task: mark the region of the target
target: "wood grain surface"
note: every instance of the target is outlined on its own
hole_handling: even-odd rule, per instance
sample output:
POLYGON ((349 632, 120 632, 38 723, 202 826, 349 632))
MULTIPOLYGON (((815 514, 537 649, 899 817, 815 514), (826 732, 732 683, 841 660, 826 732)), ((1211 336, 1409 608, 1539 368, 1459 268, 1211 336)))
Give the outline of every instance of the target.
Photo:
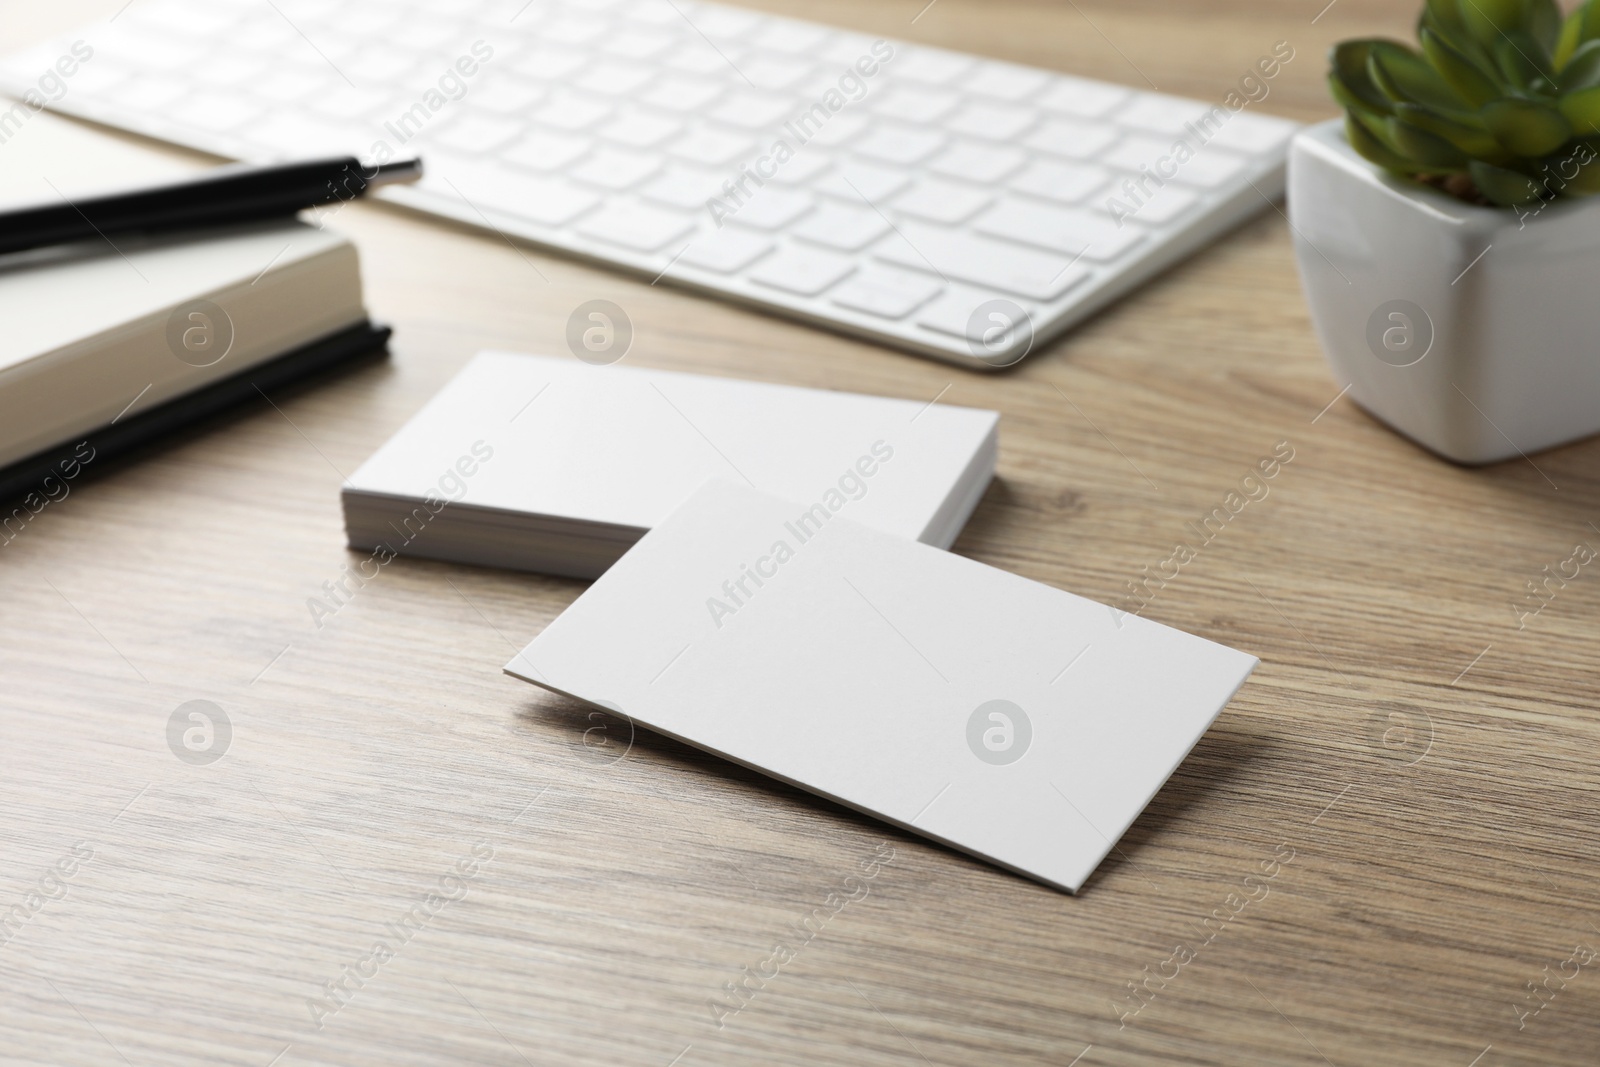
MULTIPOLYGON (((1284 219, 1274 210, 1006 374, 978 375, 626 277, 382 205, 351 207, 337 223, 359 243, 372 313, 397 327, 391 360, 260 406, 84 480, 0 549, 0 914, 31 913, 0 936, 0 1062, 54 1064, 586 1064, 628 1067, 733 1065, 1568 1065, 1600 1061, 1600 772, 1596 772, 1600 574, 1586 568, 1535 616, 1518 619, 1527 587, 1584 543, 1600 547, 1600 441, 1478 471, 1448 466, 1390 433, 1339 396, 1311 332, 1284 219), (1000 474, 955 550, 1078 594, 1114 602, 1282 441, 1294 459, 1150 604, 1146 616, 1257 654, 1262 666, 1078 897, 1063 895, 660 738, 607 722, 499 673, 505 660, 581 592, 578 582, 400 559, 318 629, 306 601, 359 557, 344 550, 338 484, 482 346, 560 352, 568 313, 594 297, 625 307, 637 330, 630 363, 994 408, 1003 413, 1000 474), (215 701, 233 725, 225 756, 208 766, 180 762, 166 741, 170 715, 189 700, 215 701), (867 869, 869 893, 840 904, 844 879, 867 869), (775 977, 758 977, 778 942, 794 954, 775 977)), ((1368 0, 884 0, 767 1, 764 8, 1216 101, 1280 39, 1296 50, 1260 110, 1309 121, 1334 114, 1321 85, 1325 48, 1341 36, 1407 33, 1414 5, 1368 0)), ((116 12, 123 0, 5 5, 0 46, 18 46, 116 12)))

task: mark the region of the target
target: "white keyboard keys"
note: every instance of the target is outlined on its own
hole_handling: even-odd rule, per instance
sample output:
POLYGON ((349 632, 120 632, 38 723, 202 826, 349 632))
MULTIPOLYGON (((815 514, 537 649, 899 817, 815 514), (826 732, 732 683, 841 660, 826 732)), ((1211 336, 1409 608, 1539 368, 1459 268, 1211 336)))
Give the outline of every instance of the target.
POLYGON ((724 192, 720 185, 726 179, 712 172, 674 165, 641 188, 640 195, 656 203, 689 212, 708 210, 707 205, 712 198, 720 198, 724 192))
POLYGON ((880 91, 881 95, 874 96, 869 106, 874 113, 882 117, 920 124, 932 124, 956 108, 962 101, 956 93, 926 88, 908 86, 880 91))
POLYGON ((944 285, 931 277, 875 265, 865 268, 845 280, 828 293, 828 298, 838 305, 891 320, 902 319, 944 290, 944 285))
POLYGON ((726 166, 749 152, 753 145, 749 137, 711 127, 702 126, 675 140, 667 146, 668 152, 675 157, 689 163, 710 166, 726 166))
POLYGON ((977 65, 978 61, 973 57, 936 49, 914 48, 904 45, 896 45, 894 57, 885 64, 884 70, 895 80, 904 79, 946 88, 977 65))
POLYGON ((1010 142, 1036 123, 1036 113, 1028 108, 994 103, 976 102, 968 105, 945 120, 945 126, 955 132, 995 141, 1010 142))
POLYGON ((1034 102, 1046 110, 1064 115, 1087 118, 1102 118, 1133 95, 1129 90, 1103 83, 1068 77, 1061 77, 1034 102))
POLYGON ((930 168, 940 174, 981 184, 995 184, 1022 167, 1029 160, 1025 154, 1013 148, 970 141, 963 141, 953 145, 930 162, 930 168))
POLYGON ((744 204, 736 209, 735 215, 741 224, 761 230, 775 231, 787 226, 814 208, 817 198, 807 192, 779 187, 768 187, 759 190, 744 204))
POLYGON ((900 166, 908 166, 924 160, 943 145, 947 138, 943 134, 914 127, 885 123, 879 125, 855 141, 851 147, 854 152, 867 158, 900 166))
POLYGON ((1085 211, 1060 208, 1018 198, 1005 198, 975 221, 975 228, 983 233, 1016 241, 1075 258, 1109 262, 1144 240, 1145 232, 1133 226, 1121 227, 1103 217, 1085 211))
POLYGON ((561 179, 534 177, 492 164, 482 165, 461 164, 453 167, 437 168, 438 178, 426 177, 423 183, 441 193, 456 192, 474 209, 480 211, 495 211, 527 218, 541 225, 551 227, 566 225, 601 202, 600 197, 561 179))
POLYGON ((770 236, 753 233, 730 225, 722 229, 698 235, 680 255, 677 262, 721 274, 731 274, 744 269, 769 252, 776 244, 770 236))
POLYGON ((439 120, 440 124, 432 134, 433 143, 459 154, 485 154, 507 145, 519 136, 523 128, 522 123, 496 117, 466 113, 439 120))
POLYGON ((614 191, 626 190, 642 182, 662 169, 663 164, 658 155, 606 147, 600 147, 582 162, 568 170, 569 176, 582 183, 614 191))
POLYGON ((602 138, 637 149, 645 149, 657 146, 681 130, 683 124, 679 121, 644 112, 633 112, 613 118, 598 131, 602 138))
POLYGON ((889 223, 870 207, 854 207, 832 200, 822 202, 818 208, 790 230, 794 236, 844 251, 859 251, 889 230, 889 223))
POLYGON ((879 203, 908 185, 910 180, 904 171, 852 160, 845 160, 814 184, 818 191, 859 205, 863 200, 870 204, 879 203))
POLYGON ((1123 134, 1115 127, 1104 123, 1070 120, 1051 120, 1043 124, 1025 139, 1024 144, 1028 147, 1060 157, 1088 161, 1099 159, 1123 134))
POLYGON ((793 111, 793 102, 784 96, 751 92, 738 92, 724 99, 709 111, 709 117, 719 122, 749 130, 762 130, 777 126, 793 111))
POLYGON ((679 113, 690 113, 699 111, 725 92, 724 87, 713 81, 679 76, 666 76, 640 93, 638 99, 652 106, 679 113))
POLYGON ((927 178, 891 202, 895 211, 929 221, 952 225, 964 222, 990 203, 993 194, 977 187, 927 178))
POLYGON ((1077 203, 1106 186, 1111 180, 1111 173, 1098 166, 1041 160, 1033 163, 1010 180, 1009 184, 1012 189, 1066 204, 1077 203))
POLYGON ((172 109, 171 116, 175 121, 190 123, 203 129, 221 133, 230 132, 254 120, 264 113, 264 107, 231 93, 214 92, 192 97, 172 109))
POLYGON ((997 62, 983 62, 980 67, 964 80, 963 87, 969 92, 1006 101, 1020 101, 1042 90, 1049 81, 1049 75, 1043 71, 997 62))
POLYGON ((580 136, 553 132, 535 131, 520 138, 516 144, 502 154, 502 159, 532 171, 547 172, 562 170, 574 163, 590 150, 591 142, 586 138, 580 136))
POLYGON ((855 258, 793 244, 760 262, 749 276, 751 281, 802 296, 816 296, 856 270, 855 258))
POLYGON ((558 130, 577 131, 590 129, 612 112, 613 106, 594 98, 568 93, 561 93, 534 111, 531 117, 535 122, 558 130))
POLYGON ((689 233, 696 227, 681 214, 627 201, 609 203, 584 218, 578 225, 578 231, 588 236, 640 252, 654 252, 689 233))
POLYGON ((1034 251, 1023 246, 954 230, 908 222, 873 251, 878 259, 913 270, 929 272, 947 279, 959 280, 1040 301, 1054 300, 1088 277, 1088 269, 1072 263, 1071 257, 1034 251))
MULTIPOLYGON (((972 363, 968 323, 974 310, 1003 296, 1049 333, 1082 316, 1100 290, 1186 237, 1255 184, 1268 197, 1282 190, 1284 147, 1296 124, 1260 114, 874 37, 696 0, 349 0, 137 0, 93 38, 95 54, 56 106, 216 152, 275 158, 370 151, 375 137, 429 160, 423 183, 384 190, 379 196, 491 226, 503 234, 679 278, 816 319, 848 322, 885 340, 972 363), (439 82, 480 39, 494 48, 460 94, 439 82), (1179 161, 1172 148, 1182 138, 1196 153, 1179 161), (423 96, 436 85, 447 100, 435 108, 423 96)), ((0 62, 0 84, 23 91, 72 39, 0 62)))

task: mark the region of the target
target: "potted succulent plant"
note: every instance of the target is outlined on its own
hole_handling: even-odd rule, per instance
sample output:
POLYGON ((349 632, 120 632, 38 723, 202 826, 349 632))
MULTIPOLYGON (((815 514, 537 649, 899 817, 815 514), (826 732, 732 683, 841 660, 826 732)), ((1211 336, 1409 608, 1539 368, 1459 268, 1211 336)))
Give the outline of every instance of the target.
POLYGON ((1289 202, 1298 260, 1315 327, 1331 366, 1359 404, 1401 433, 1456 462, 1478 464, 1526 454, 1600 431, 1600 204, 1584 198, 1600 190, 1600 5, 1588 1, 1564 18, 1553 0, 1428 0, 1419 21, 1419 49, 1387 40, 1350 40, 1333 49, 1329 83, 1346 117, 1302 130, 1289 150, 1289 202))

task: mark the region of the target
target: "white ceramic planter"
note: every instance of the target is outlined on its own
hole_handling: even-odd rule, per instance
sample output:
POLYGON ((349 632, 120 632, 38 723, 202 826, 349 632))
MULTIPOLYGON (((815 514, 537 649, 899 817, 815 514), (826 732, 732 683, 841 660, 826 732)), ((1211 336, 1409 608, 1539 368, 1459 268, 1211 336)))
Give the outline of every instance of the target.
POLYGON ((1445 457, 1463 464, 1484 464, 1533 452, 1600 432, 1600 199, 1556 202, 1535 213, 1472 206, 1436 190, 1393 178, 1356 154, 1345 141, 1341 119, 1304 129, 1291 144, 1288 166, 1288 202, 1300 272, 1319 340, 1335 375, 1360 405, 1402 434, 1445 457))

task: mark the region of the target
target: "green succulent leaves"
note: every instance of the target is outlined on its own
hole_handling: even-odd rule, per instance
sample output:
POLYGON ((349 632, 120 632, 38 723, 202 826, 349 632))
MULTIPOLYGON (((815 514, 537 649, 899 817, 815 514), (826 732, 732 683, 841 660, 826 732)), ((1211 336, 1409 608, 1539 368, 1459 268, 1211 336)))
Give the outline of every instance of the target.
POLYGON ((1374 39, 1344 41, 1332 50, 1328 79, 1332 96, 1347 111, 1346 136, 1354 149, 1376 165, 1408 177, 1468 177, 1488 201, 1509 206, 1600 191, 1600 0, 1588 0, 1564 19, 1554 0, 1426 0, 1418 25, 1419 50, 1398 42, 1374 39))

